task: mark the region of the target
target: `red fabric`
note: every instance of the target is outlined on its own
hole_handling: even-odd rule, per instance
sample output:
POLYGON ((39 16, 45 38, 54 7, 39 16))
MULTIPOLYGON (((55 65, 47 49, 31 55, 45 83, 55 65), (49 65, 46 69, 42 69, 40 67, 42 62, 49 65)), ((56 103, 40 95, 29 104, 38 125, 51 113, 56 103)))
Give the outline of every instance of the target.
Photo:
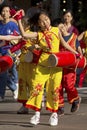
POLYGON ((13 63, 13 59, 9 56, 8 55, 4 56, 0 56, 0 73, 1 73, 12 67, 13 63))
POLYGON ((22 11, 21 11, 15 15, 14 19, 17 20, 22 19, 23 15, 22 11))
POLYGON ((61 86, 62 85, 61 89, 60 87, 60 95, 59 96, 60 104, 63 104, 63 100, 64 96, 63 98, 62 86, 64 88, 65 88, 65 90, 67 94, 67 96, 69 103, 71 103, 76 99, 78 99, 78 92, 75 86, 74 87, 76 80, 76 72, 72 69, 68 69, 64 68, 63 73, 63 77, 61 86))
POLYGON ((80 44, 81 48, 83 49, 84 48, 85 50, 86 46, 86 43, 82 40, 81 39, 80 44))
POLYGON ((34 49, 33 52, 33 61, 32 62, 36 64, 37 64, 42 53, 42 50, 40 50, 34 49))
POLYGON ((34 107, 36 106, 28 105, 26 103, 25 107, 28 108, 30 108, 36 111, 40 111, 41 109, 34 107))
POLYGON ((83 70, 80 75, 79 80, 78 86, 81 87, 83 86, 84 79, 87 71, 87 64, 86 66, 83 70))
POLYGON ((11 16, 14 16, 16 14, 16 10, 12 8, 11 10, 10 8, 10 12, 11 16))
POLYGON ((12 46, 10 49, 11 53, 12 53, 22 48, 26 43, 27 42, 23 40, 21 41, 17 44, 12 46))

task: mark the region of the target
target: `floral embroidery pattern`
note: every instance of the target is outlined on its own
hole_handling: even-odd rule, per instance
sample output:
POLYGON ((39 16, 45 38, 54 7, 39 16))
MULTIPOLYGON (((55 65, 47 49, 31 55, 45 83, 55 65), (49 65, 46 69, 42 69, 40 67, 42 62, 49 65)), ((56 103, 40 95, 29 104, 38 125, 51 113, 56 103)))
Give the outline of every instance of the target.
POLYGON ((53 100, 54 102, 58 102, 59 98, 59 88, 58 87, 53 91, 52 92, 53 100))
POLYGON ((42 91, 42 85, 41 84, 37 84, 37 85, 33 91, 32 94, 32 98, 38 96, 40 91, 42 91))
POLYGON ((19 79, 19 85, 20 85, 19 89, 20 95, 22 94, 23 90, 23 80, 21 79, 19 79))

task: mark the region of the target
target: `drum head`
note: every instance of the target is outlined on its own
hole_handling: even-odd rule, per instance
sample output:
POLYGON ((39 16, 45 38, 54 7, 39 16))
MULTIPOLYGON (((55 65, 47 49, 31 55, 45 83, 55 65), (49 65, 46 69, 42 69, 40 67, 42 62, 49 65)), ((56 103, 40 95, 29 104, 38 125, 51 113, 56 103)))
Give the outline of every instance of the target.
POLYGON ((53 54, 51 54, 48 59, 48 66, 51 67, 55 67, 58 63, 58 58, 53 54))
POLYGON ((29 52, 25 54, 25 62, 31 63, 33 60, 33 54, 30 50, 29 52))

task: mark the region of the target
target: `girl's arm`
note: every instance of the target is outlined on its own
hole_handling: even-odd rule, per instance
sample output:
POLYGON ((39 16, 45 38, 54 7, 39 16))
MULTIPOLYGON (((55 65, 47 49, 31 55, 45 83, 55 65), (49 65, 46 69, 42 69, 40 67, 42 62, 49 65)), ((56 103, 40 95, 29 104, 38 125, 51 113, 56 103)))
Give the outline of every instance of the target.
POLYGON ((79 41, 83 39, 85 32, 85 31, 81 33, 78 37, 78 39, 79 41))
POLYGON ((76 54, 78 54, 78 52, 74 50, 71 46, 68 46, 70 45, 66 43, 62 36, 60 32, 59 31, 59 36, 61 44, 67 49, 72 52, 76 54))
POLYGON ((4 46, 6 44, 5 41, 3 41, 0 43, 0 47, 4 46))
POLYGON ((78 50, 78 51, 81 55, 82 56, 83 55, 81 47, 79 45, 78 50))
POLYGON ((22 26, 21 20, 22 19, 18 20, 18 24, 21 32, 21 35, 25 38, 37 38, 38 34, 37 32, 28 33, 24 31, 23 24, 22 26))
POLYGON ((21 35, 17 36, 7 35, 6 36, 0 35, 0 40, 4 40, 8 41, 13 40, 18 40, 22 38, 22 36, 21 35))

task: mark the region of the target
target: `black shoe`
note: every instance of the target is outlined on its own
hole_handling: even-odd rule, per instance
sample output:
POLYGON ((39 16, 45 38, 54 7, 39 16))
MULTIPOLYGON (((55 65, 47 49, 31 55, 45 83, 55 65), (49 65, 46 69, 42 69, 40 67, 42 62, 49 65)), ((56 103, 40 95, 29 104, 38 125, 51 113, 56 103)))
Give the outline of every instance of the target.
POLYGON ((28 108, 27 108, 23 106, 17 111, 17 114, 28 114, 28 108))
POLYGON ((64 107, 60 107, 58 110, 58 115, 60 116, 64 115, 64 107))
POLYGON ((79 107, 81 102, 81 98, 77 99, 79 100, 76 100, 72 103, 71 112, 75 112, 79 110, 79 107))

